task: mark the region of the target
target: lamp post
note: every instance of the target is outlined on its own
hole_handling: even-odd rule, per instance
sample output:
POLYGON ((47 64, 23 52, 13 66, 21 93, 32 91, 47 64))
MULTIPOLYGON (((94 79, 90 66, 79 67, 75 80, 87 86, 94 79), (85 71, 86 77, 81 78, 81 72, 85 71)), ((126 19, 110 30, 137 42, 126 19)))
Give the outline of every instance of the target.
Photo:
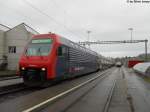
POLYGON ((133 32, 133 28, 129 28, 127 29, 131 31, 131 40, 132 42, 133 32))
MULTIPOLYGON (((91 31, 88 30, 87 32, 88 36, 88 42, 90 41, 90 35, 91 31)), ((90 43, 88 43, 88 45, 90 49, 90 43)))
POLYGON ((149 40, 145 39, 145 61, 148 61, 148 57, 147 50, 147 45, 148 41, 149 40))

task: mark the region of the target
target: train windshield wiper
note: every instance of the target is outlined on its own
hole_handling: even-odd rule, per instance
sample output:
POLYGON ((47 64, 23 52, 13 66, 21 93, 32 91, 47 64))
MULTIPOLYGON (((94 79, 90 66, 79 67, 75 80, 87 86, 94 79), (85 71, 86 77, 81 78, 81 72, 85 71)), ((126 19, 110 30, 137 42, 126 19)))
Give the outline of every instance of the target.
POLYGON ((38 51, 40 57, 41 55, 41 49, 39 47, 38 51))

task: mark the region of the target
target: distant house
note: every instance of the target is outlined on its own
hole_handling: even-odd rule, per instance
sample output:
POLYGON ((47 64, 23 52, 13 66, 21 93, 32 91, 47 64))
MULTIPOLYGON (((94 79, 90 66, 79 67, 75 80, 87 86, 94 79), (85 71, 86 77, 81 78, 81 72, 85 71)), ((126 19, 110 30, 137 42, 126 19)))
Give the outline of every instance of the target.
POLYGON ((16 70, 18 66, 18 62, 19 58, 23 51, 25 46, 34 34, 38 34, 39 33, 24 23, 22 23, 12 28, 6 27, 8 26, 0 25, 0 61, 1 59, 0 63, 0 67, 5 67, 3 66, 1 65, 7 61, 7 64, 6 69, 11 70, 16 70))

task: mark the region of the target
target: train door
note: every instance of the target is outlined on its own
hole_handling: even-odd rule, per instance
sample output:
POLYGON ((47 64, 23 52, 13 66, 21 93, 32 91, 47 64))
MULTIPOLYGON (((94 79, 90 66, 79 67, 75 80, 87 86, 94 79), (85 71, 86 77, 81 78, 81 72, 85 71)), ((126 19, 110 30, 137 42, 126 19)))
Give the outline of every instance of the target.
POLYGON ((69 67, 68 62, 69 64, 68 59, 69 61, 68 57, 69 59, 68 51, 68 47, 63 45, 59 47, 58 46, 57 53, 58 58, 57 63, 57 76, 63 76, 63 77, 68 75, 69 67))

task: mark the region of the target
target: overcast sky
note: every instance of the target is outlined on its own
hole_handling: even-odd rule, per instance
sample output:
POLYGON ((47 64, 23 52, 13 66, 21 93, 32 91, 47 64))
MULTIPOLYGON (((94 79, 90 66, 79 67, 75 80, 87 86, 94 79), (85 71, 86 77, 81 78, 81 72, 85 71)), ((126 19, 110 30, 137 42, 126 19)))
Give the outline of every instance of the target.
MULTIPOLYGON (((127 3, 127 0, 0 0, 0 23, 8 26, 13 27, 20 23, 24 22, 36 30, 41 33, 53 32, 58 34, 64 36, 69 39, 76 42, 81 41, 87 41, 87 30, 91 30, 90 37, 90 41, 94 41, 98 40, 102 41, 113 40, 126 40, 130 39, 130 31, 127 29, 133 27, 133 39, 148 39, 149 41, 150 35, 150 3, 127 3)), ((144 43, 135 44, 109 45, 95 45, 91 46, 91 49, 96 51, 101 54, 105 56, 119 57, 124 56, 135 56, 139 54, 144 53, 144 43)), ((150 51, 150 43, 147 50, 150 51)))

